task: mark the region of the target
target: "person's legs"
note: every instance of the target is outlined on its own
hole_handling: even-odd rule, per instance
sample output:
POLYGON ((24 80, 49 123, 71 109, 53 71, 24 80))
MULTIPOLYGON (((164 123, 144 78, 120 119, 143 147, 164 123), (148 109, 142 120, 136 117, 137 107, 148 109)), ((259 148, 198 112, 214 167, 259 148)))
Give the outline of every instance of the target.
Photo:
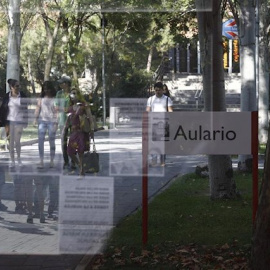
POLYGON ((150 166, 154 166, 157 165, 157 155, 152 154, 151 156, 150 165, 150 166))
POLYGON ((52 123, 52 122, 48 124, 49 141, 50 147, 50 165, 52 168, 53 164, 55 155, 55 144, 56 132, 55 123, 52 123))
POLYGON ((42 177, 38 177, 34 180, 37 194, 38 202, 39 206, 40 220, 41 223, 45 223, 44 210, 44 202, 43 185, 43 181, 42 177))
POLYGON ((50 199, 48 209, 48 217, 51 218, 53 217, 53 213, 57 208, 58 204, 59 192, 59 177, 57 176, 51 176, 53 177, 49 177, 49 179, 48 179, 50 199))
POLYGON ((6 141, 6 150, 9 150, 10 148, 9 149, 10 145, 9 147, 10 141, 10 124, 9 123, 4 127, 5 131, 5 133, 6 139, 5 137, 6 141))
POLYGON ((7 206, 3 204, 1 200, 2 198, 2 187, 4 186, 5 182, 5 172, 4 167, 0 166, 0 211, 5 211, 9 208, 7 206))
POLYGON ((26 193, 25 193, 26 191, 24 185, 24 180, 22 175, 15 174, 13 179, 14 189, 14 194, 15 208, 15 212, 19 213, 23 213, 25 211, 26 193))
POLYGON ((36 218, 40 218, 39 207, 38 197, 36 187, 34 187, 33 198, 33 212, 35 213, 34 216, 36 218))
POLYGON ((165 154, 161 155, 160 156, 160 162, 161 166, 165 166, 166 156, 165 154))
POLYGON ((79 165, 80 171, 80 175, 85 175, 83 164, 83 154, 85 153, 78 153, 79 159, 79 165))
POLYGON ((24 188, 25 192, 25 195, 27 207, 28 212, 27 223, 33 223, 33 181, 31 176, 27 176, 29 177, 25 177, 25 179, 23 179, 24 188))
POLYGON ((14 153, 14 146, 15 126, 11 121, 10 123, 7 127, 6 125, 6 132, 9 142, 9 150, 11 161, 11 165, 13 165, 14 167, 15 163, 14 165, 15 160, 14 153))
POLYGON ((40 122, 38 126, 38 145, 40 160, 40 167, 43 167, 44 157, 44 144, 47 127, 47 124, 44 122, 40 122))
POLYGON ((69 160, 67 150, 68 134, 68 130, 63 130, 61 134, 62 134, 61 141, 62 146, 62 150, 64 162, 64 168, 69 166, 69 160))
POLYGON ((21 139, 23 128, 24 127, 20 124, 16 125, 15 124, 14 131, 14 138, 16 151, 19 165, 21 165, 21 158, 20 160, 21 152, 21 139))
POLYGON ((70 153, 69 151, 69 155, 73 163, 77 165, 79 167, 80 167, 80 163, 76 155, 76 153, 70 153))
POLYGON ((86 145, 89 144, 89 136, 88 138, 86 137, 84 132, 82 132, 78 134, 78 139, 77 137, 78 142, 78 146, 77 151, 78 151, 79 163, 80 175, 85 175, 83 164, 83 159, 84 151, 85 151, 87 147, 86 145))

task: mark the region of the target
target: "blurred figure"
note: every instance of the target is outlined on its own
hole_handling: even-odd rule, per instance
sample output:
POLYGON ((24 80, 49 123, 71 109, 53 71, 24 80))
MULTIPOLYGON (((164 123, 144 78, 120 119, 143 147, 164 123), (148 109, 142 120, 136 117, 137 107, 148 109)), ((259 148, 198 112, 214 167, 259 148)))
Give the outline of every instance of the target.
POLYGON ((33 224, 33 180, 34 180, 38 203, 40 223, 45 223, 44 208, 44 200, 43 191, 44 181, 43 176, 39 176, 23 175, 24 182, 25 188, 25 193, 27 205, 28 214, 27 219, 27 223, 33 224))
MULTIPOLYGON (((37 218, 41 218, 40 211, 40 207, 43 212, 44 202, 45 198, 49 199, 48 207, 47 211, 48 215, 47 217, 50 219, 57 219, 57 215, 56 217, 55 212, 56 211, 58 207, 59 189, 59 176, 47 176, 42 178, 42 182, 43 186, 42 193, 41 192, 36 186, 34 193, 34 211, 35 215, 32 217, 37 218), (43 205, 40 206, 40 200, 43 205), (48 189, 49 192, 47 192, 47 187, 48 189)), ((34 184, 37 184, 36 180, 34 184)))
POLYGON ((45 81, 42 87, 41 97, 37 100, 37 106, 35 112, 35 118, 34 125, 38 124, 38 144, 39 150, 40 162, 37 167, 43 169, 44 165, 44 144, 46 132, 48 131, 49 140, 50 148, 50 168, 54 167, 55 147, 55 143, 56 133, 58 125, 57 120, 57 114, 55 104, 55 99, 56 91, 54 87, 53 82, 45 81))
MULTIPOLYGON (((146 110, 148 112, 171 112, 173 111, 171 98, 165 95, 164 96, 163 90, 164 92, 163 84, 160 82, 158 82, 154 84, 155 95, 152 96, 148 98, 146 110)), ((157 155, 152 155, 151 167, 157 165, 157 155)), ((167 157, 163 154, 161 155, 160 156, 160 164, 161 166, 165 166, 165 157, 167 157)))
POLYGON ((61 136, 62 151, 63 155, 64 162, 63 169, 68 169, 69 167, 69 158, 67 152, 67 147, 68 129, 64 129, 67 117, 67 110, 70 104, 69 103, 70 101, 69 96, 71 89, 71 78, 65 75, 63 75, 58 81, 58 83, 61 89, 57 92, 55 106, 56 104, 56 110, 58 114, 58 125, 60 130, 61 136))
POLYGON ((79 167, 79 174, 84 176, 83 161, 83 155, 85 151, 89 151, 90 141, 89 137, 93 135, 93 129, 94 131, 92 116, 90 108, 78 90, 73 89, 70 94, 70 101, 71 105, 68 110, 68 117, 64 128, 64 132, 70 128, 71 132, 68 143, 67 152, 70 157, 75 164, 79 167), (85 115, 89 122, 90 126, 89 132, 85 132, 83 129, 81 120, 83 115, 85 115))
POLYGON ((5 168, 1 166, 0 167, 0 211, 5 211, 9 208, 7 206, 3 204, 1 200, 2 198, 2 187, 4 186, 5 182, 5 168))
MULTIPOLYGON (((14 79, 8 79, 9 92, 5 94, 2 103, 0 115, 1 121, 0 119, 1 125, 5 127, 6 135, 10 156, 10 163, 9 165, 10 169, 14 169, 15 165, 15 148, 16 150, 18 166, 23 166, 21 159, 21 138, 23 129, 27 127, 28 123, 28 105, 27 101, 26 96, 20 89, 20 85, 18 81, 14 79)), ((25 213, 26 209, 25 196, 25 190, 23 181, 21 177, 15 175, 14 180, 14 192, 15 208, 15 212, 20 213, 25 213)))
POLYGON ((15 211, 15 213, 21 214, 25 214, 27 210, 27 199, 26 195, 27 191, 27 185, 26 185, 24 177, 21 175, 16 174, 16 175, 13 176, 14 190, 15 211))
POLYGON ((163 84, 163 94, 168 97, 170 97, 170 92, 166 84, 163 84))
POLYGON ((8 83, 10 90, 5 96, 2 103, 1 110, 1 122, 4 127, 5 125, 6 135, 9 142, 9 146, 10 158, 11 160, 9 166, 11 168, 15 167, 15 152, 14 147, 16 148, 17 160, 19 166, 22 166, 21 155, 21 137, 23 129, 27 127, 28 123, 28 106, 26 96, 21 90, 20 92, 20 86, 18 81, 14 79, 8 79, 8 83))

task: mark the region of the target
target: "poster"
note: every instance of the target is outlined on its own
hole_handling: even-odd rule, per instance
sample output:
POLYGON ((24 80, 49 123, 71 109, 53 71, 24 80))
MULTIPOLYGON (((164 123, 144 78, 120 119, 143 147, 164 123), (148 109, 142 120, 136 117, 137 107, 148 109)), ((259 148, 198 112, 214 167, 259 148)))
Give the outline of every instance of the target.
POLYGON ((59 209, 59 252, 63 254, 95 254, 103 247, 113 225, 114 197, 114 183, 113 178, 105 177, 84 177, 83 179, 73 176, 62 176, 60 180, 59 209))

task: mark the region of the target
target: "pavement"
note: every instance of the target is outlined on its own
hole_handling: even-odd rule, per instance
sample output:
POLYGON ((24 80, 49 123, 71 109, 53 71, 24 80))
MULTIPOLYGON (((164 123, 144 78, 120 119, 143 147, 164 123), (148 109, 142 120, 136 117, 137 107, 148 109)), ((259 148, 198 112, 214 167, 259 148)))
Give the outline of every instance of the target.
MULTIPOLYGON (((105 236, 112 227, 116 225, 125 217, 140 208, 142 200, 141 150, 141 130, 129 127, 124 127, 112 130, 103 130, 95 133, 95 142, 100 161, 100 172, 93 174, 89 174, 83 179, 78 178, 78 174, 72 175, 62 169, 61 139, 56 139, 56 148, 55 167, 50 169, 47 163, 44 169, 40 170, 36 166, 39 161, 38 154, 38 145, 35 141, 24 143, 22 147, 22 155, 23 167, 17 167, 13 170, 8 169, 9 155, 7 151, 0 151, 0 177, 5 178, 5 184, 2 190, 2 202, 9 208, 5 211, 0 211, 0 270, 37 270, 41 269, 52 270, 78 270, 85 269, 93 254, 101 250, 106 240, 105 236), (49 179, 53 177, 59 180, 59 196, 58 212, 56 211, 57 220, 46 218, 46 223, 40 223, 39 219, 35 219, 33 224, 26 223, 27 213, 15 213, 14 192, 13 180, 18 179, 32 182, 38 179, 49 179), (93 240, 94 247, 83 246, 88 239, 93 240), (77 194, 76 203, 73 199, 72 194, 77 194), (101 239, 93 239, 93 235, 99 235, 101 239), (89 209, 84 208, 99 208, 99 210, 89 209), (74 230, 70 232, 70 225, 74 230), (101 226, 104 232, 100 233, 101 226), (96 225, 100 226, 97 230, 96 225)), ((195 156, 167 156, 166 167, 149 168, 148 189, 149 200, 170 185, 177 176, 193 172, 198 164, 207 162, 207 157, 203 155, 195 156)), ((49 152, 49 144, 45 141, 45 157, 49 152)), ((47 204, 45 204, 45 214, 47 214, 47 204)))

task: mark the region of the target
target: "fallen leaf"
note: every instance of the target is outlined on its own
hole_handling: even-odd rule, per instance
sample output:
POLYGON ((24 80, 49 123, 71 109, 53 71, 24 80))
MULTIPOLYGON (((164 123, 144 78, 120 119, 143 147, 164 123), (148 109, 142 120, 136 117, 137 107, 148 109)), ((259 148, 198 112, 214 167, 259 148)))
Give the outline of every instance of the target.
POLYGON ((142 254, 143 257, 149 257, 149 255, 151 252, 147 250, 142 250, 141 254, 142 254))
POLYGON ((220 248, 224 250, 225 250, 230 248, 228 244, 227 243, 225 244, 220 248))

